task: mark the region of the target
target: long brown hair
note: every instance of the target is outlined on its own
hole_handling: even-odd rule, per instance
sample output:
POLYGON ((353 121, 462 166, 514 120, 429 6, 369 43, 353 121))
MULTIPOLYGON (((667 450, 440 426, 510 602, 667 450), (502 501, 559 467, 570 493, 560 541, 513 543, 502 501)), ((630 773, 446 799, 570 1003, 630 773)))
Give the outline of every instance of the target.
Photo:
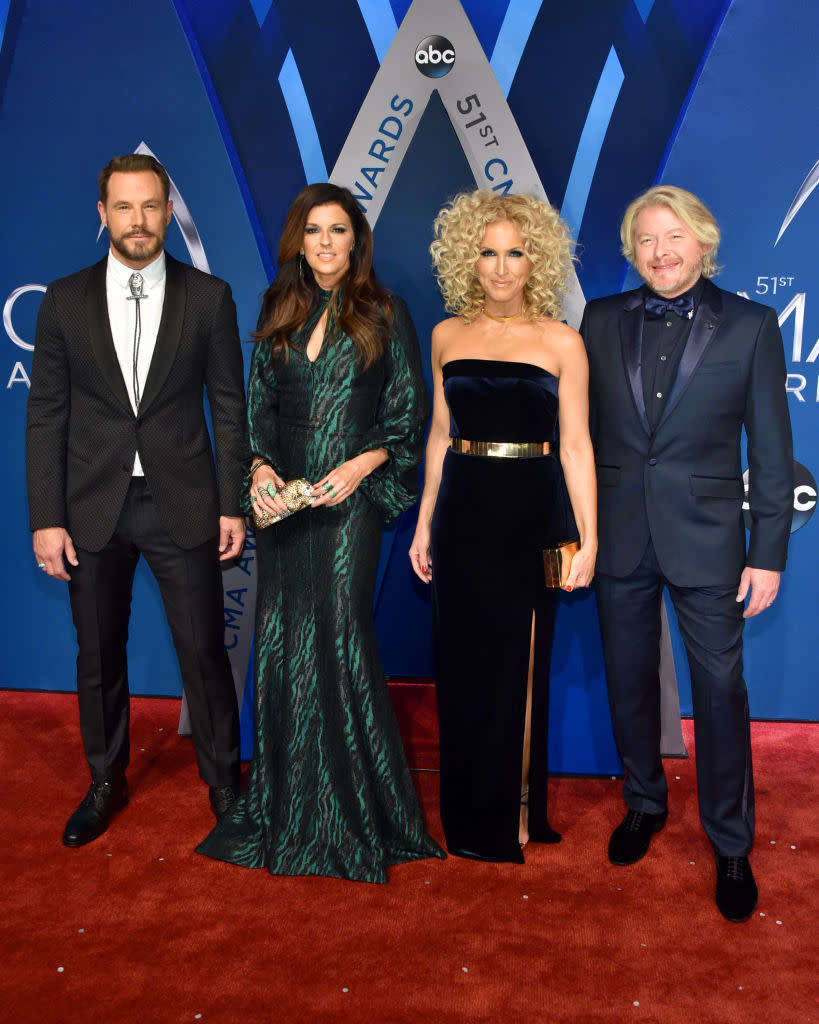
POLYGON ((377 281, 372 265, 373 237, 369 224, 349 190, 329 183, 317 183, 305 187, 295 198, 288 212, 278 250, 279 272, 263 297, 258 329, 252 337, 258 342, 268 339, 277 350, 287 353, 292 345, 291 334, 303 326, 320 301, 320 289, 308 264, 301 256, 305 226, 311 210, 318 206, 337 204, 347 213, 353 228, 354 248, 350 256, 350 269, 331 302, 335 326, 351 338, 360 352, 365 370, 384 355, 393 320, 393 308, 388 295, 377 281))

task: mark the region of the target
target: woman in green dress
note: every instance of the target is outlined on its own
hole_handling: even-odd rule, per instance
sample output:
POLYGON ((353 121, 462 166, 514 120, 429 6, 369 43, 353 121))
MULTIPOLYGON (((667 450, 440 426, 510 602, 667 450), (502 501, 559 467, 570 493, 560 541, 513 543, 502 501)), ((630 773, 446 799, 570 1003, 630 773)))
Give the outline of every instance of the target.
POLYGON ((372 268, 372 232, 350 191, 326 183, 303 188, 290 207, 279 247, 279 273, 264 297, 248 386, 248 411, 252 458, 248 497, 259 511, 273 516, 287 511, 279 493, 287 481, 301 477, 312 484, 312 505, 257 532, 258 572, 255 648, 256 741, 247 790, 197 849, 208 856, 285 875, 322 875, 385 883, 388 865, 444 854, 427 834, 404 754, 375 639, 372 607, 383 520, 394 518, 414 503, 428 404, 416 335, 404 301, 379 287, 372 268))

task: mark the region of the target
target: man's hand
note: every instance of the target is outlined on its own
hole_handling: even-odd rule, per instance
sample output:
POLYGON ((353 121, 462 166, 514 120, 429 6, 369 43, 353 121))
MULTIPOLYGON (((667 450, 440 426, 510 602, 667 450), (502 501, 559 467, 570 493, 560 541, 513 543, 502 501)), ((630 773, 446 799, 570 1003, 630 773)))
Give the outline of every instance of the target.
POLYGON ((226 561, 238 557, 242 550, 246 534, 245 518, 237 517, 220 516, 219 556, 221 561, 226 561))
POLYGON ((781 573, 777 571, 759 569, 746 566, 741 575, 736 601, 742 603, 750 593, 750 598, 743 614, 744 619, 753 617, 771 606, 777 595, 779 587, 781 573))
POLYGON ((70 576, 66 569, 65 561, 74 566, 79 564, 71 537, 63 527, 52 527, 33 531, 33 550, 37 562, 49 576, 65 581, 69 580, 70 576))

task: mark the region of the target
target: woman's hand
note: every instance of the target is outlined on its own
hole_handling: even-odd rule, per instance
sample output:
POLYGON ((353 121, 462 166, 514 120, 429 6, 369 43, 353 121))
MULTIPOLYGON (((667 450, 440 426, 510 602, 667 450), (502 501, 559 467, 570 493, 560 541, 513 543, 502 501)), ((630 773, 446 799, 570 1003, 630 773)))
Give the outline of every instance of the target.
POLYGON ((286 483, 267 463, 263 463, 253 472, 250 490, 251 503, 255 506, 261 507, 267 513, 273 515, 280 515, 288 511, 287 507, 277 495, 286 483))
POLYGON ((314 498, 311 508, 317 508, 322 506, 333 507, 350 497, 356 490, 364 478, 380 465, 387 460, 387 450, 379 448, 362 454, 342 463, 313 485, 314 498))
POLYGON ((596 546, 581 547, 572 560, 571 570, 564 588, 568 593, 579 587, 589 587, 593 579, 597 553, 596 546))
POLYGON ((432 567, 430 551, 430 528, 419 521, 409 552, 410 561, 414 572, 424 583, 430 583, 432 578, 432 567))

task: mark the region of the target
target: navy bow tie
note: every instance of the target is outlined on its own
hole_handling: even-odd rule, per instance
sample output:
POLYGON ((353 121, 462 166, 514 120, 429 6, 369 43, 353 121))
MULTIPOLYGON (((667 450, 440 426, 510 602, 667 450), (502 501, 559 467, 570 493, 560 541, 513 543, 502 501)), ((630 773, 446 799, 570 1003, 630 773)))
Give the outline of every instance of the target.
POLYGON ((680 317, 691 319, 693 315, 694 303, 693 295, 691 293, 668 300, 652 295, 646 295, 644 302, 646 315, 650 319, 657 319, 663 317, 669 312, 673 312, 680 317))

